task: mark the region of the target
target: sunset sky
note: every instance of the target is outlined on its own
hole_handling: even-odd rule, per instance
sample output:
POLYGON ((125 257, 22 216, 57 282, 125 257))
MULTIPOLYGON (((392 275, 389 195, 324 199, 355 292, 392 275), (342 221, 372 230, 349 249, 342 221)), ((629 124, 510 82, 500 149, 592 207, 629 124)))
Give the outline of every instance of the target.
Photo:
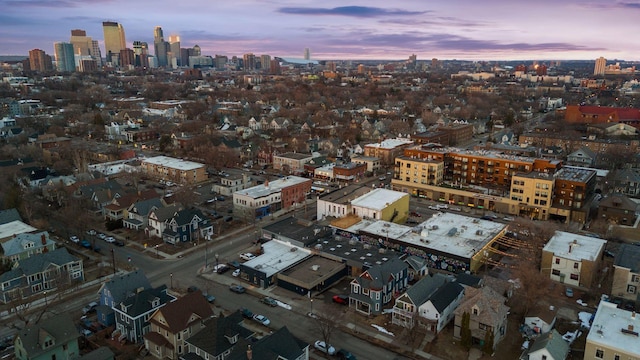
POLYGON ((394 0, 343 1, 273 0, 189 0, 181 1, 153 0, 0 0, 0 55, 26 55, 30 49, 39 48, 53 55, 53 42, 69 41, 71 29, 85 29, 88 36, 100 41, 104 55, 102 20, 117 21, 124 26, 128 47, 134 40, 147 41, 153 53, 153 28, 162 25, 166 41, 171 34, 180 35, 182 47, 200 46, 204 55, 240 56, 249 52, 274 56, 302 58, 305 47, 311 48, 312 59, 405 59, 414 52, 419 59, 516 60, 594 59, 600 56, 610 59, 640 60, 640 37, 636 36, 640 28, 640 1, 628 0, 541 0, 537 1, 501 0, 394 0))

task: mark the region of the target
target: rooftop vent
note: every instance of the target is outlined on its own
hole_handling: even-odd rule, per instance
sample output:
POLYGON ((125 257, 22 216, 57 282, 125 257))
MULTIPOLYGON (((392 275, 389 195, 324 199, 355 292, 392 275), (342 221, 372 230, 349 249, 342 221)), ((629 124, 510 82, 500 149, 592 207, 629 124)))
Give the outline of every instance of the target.
POLYGON ((457 229, 458 228, 454 227, 450 229, 447 234, 449 236, 453 236, 457 233, 457 229))
POLYGON ((312 265, 311 268, 313 271, 318 271, 319 267, 319 265, 312 265))

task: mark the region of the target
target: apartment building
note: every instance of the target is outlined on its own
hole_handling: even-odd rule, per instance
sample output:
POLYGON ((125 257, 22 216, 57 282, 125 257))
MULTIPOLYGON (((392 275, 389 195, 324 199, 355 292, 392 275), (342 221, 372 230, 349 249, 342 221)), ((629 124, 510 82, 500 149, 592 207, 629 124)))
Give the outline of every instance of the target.
POLYGON ((198 183, 207 179, 206 168, 204 164, 165 156, 157 156, 145 159, 141 163, 141 168, 143 173, 151 177, 161 180, 168 180, 183 184, 198 183))
POLYGON ((394 188, 399 191, 410 193, 416 196, 423 197, 423 192, 420 185, 437 185, 442 184, 444 172, 444 162, 442 161, 409 157, 405 156, 401 156, 395 158, 395 167, 393 176, 394 184, 394 188))
POLYGON ((309 162, 313 159, 313 155, 309 154, 297 153, 290 152, 283 154, 277 155, 273 155, 273 169, 284 173, 293 174, 300 174, 304 172, 304 165, 309 162))
POLYGON ((640 341, 638 341, 638 330, 640 327, 640 316, 633 312, 617 308, 616 304, 605 301, 600 301, 599 305, 587 336, 583 360, 617 360, 636 359, 640 358, 640 341))
POLYGON ((640 262, 637 260, 640 259, 640 246, 628 244, 622 244, 619 248, 613 264, 614 270, 611 294, 613 297, 620 298, 634 302, 640 302, 640 262))
POLYGON ((518 215, 539 220, 548 220, 552 204, 554 184, 554 178, 551 174, 538 172, 531 172, 529 173, 517 173, 512 179, 510 194, 510 199, 518 202, 519 206, 519 210, 518 215))
POLYGON ((261 218, 279 210, 289 208, 295 204, 302 204, 311 190, 312 180, 300 177, 292 176, 288 176, 271 182, 267 181, 263 184, 237 191, 233 193, 233 213, 238 217, 245 218, 250 217, 261 218))
POLYGON ((545 245, 543 249, 541 264, 541 272, 546 275, 552 280, 571 286, 591 288, 598 274, 602 259, 602 255, 607 241, 601 239, 560 231, 556 231, 554 235, 545 245))
POLYGON ((566 219, 583 223, 586 221, 589 211, 589 202, 594 193, 596 184, 596 170, 584 168, 570 167, 565 167, 554 174, 555 182, 552 214, 559 219, 566 219))
POLYGON ((401 155, 406 148, 414 144, 413 140, 402 138, 397 138, 395 139, 388 139, 379 143, 367 144, 364 148, 364 156, 372 157, 376 157, 380 159, 381 164, 386 164, 388 165, 393 164, 396 157, 401 155))

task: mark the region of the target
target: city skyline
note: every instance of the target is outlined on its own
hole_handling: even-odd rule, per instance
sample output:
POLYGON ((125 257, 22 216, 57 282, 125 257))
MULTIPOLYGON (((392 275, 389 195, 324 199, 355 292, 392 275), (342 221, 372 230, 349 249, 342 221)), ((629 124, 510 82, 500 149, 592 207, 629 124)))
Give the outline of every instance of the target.
POLYGON ((309 48, 313 59, 378 59, 400 60, 416 53, 420 61, 433 58, 471 60, 523 60, 540 59, 557 60, 578 59, 593 60, 602 56, 608 59, 640 60, 640 41, 627 32, 634 27, 640 8, 640 2, 612 2, 600 0, 555 2, 544 0, 534 3, 515 3, 504 0, 475 1, 463 0, 454 3, 443 1, 424 2, 404 0, 395 1, 391 6, 380 0, 341 2, 332 0, 321 3, 309 1, 270 1, 242 0, 230 3, 194 0, 180 7, 167 0, 126 2, 119 0, 98 0, 90 1, 68 0, 51 1, 33 0, 0 0, 0 55, 26 55, 32 49, 42 49, 50 54, 54 53, 54 43, 69 41, 70 29, 83 29, 105 49, 102 24, 106 21, 116 22, 127 28, 126 45, 130 49, 134 40, 154 44, 154 27, 159 26, 168 34, 180 36, 181 47, 200 46, 203 54, 237 56, 250 53, 284 57, 303 58, 305 48, 309 48))

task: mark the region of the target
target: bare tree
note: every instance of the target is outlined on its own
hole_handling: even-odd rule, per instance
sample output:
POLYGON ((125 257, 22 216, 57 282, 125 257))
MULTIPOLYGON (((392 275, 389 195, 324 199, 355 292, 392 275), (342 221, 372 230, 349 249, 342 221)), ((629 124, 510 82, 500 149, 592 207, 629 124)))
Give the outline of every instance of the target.
POLYGON ((321 314, 316 314, 313 323, 315 328, 320 332, 321 338, 325 343, 329 347, 331 337, 341 320, 343 313, 341 312, 332 311, 330 312, 324 312, 321 314))

